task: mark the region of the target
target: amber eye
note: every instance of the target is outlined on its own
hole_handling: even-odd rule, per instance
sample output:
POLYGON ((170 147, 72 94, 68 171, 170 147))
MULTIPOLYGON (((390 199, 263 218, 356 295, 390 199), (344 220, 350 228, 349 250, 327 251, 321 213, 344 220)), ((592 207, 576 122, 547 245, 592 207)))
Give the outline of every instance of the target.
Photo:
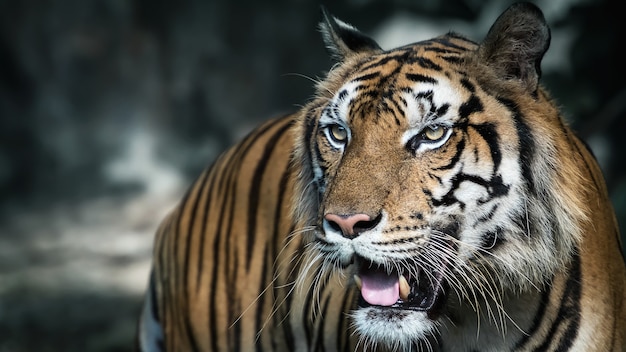
POLYGON ((424 138, 425 139, 429 141, 436 141, 440 139, 445 136, 446 129, 444 126, 438 125, 433 125, 435 126, 430 126, 425 129, 422 134, 424 138))
POLYGON ((411 136, 406 143, 406 148, 410 151, 415 154, 420 150, 433 150, 438 148, 447 142, 453 131, 451 126, 433 124, 424 128, 417 134, 411 136))
POLYGON ((335 124, 328 127, 328 133, 330 137, 334 142, 342 144, 345 143, 348 137, 348 133, 346 129, 342 126, 337 124, 335 124))

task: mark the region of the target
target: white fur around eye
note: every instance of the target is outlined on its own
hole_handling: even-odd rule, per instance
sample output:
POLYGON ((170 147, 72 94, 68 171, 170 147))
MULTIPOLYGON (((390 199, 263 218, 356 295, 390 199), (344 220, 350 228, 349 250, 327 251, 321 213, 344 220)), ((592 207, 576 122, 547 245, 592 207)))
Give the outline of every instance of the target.
POLYGON ((452 134, 453 128, 448 126, 441 125, 441 127, 445 129, 444 133, 442 137, 434 141, 421 137, 429 127, 427 126, 418 130, 416 129, 410 129, 404 133, 401 140, 403 145, 415 153, 419 153, 423 152, 427 150, 433 150, 439 148, 445 144, 449 139, 452 134), (415 142, 416 138, 420 142, 415 142), (414 143, 416 145, 410 145, 414 143))
POLYGON ((334 123, 323 127, 323 132, 331 146, 337 149, 343 149, 349 141, 350 137, 350 130, 341 124, 334 123))

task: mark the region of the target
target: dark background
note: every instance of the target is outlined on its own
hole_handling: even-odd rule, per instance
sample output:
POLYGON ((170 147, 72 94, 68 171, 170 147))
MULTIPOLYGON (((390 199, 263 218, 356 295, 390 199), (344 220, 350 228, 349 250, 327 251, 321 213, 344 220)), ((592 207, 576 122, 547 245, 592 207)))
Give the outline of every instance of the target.
MULTIPOLYGON (((164 213, 173 206, 191 180, 223 149, 268 117, 297 109, 313 93, 312 80, 321 77, 330 66, 318 30, 319 1, 206 1, 124 0, 14 1, 0 0, 0 351, 130 351, 149 263, 153 232, 164 213)), ((626 141, 626 75, 618 49, 623 45, 624 21, 618 15, 617 1, 539 1, 553 30, 552 46, 544 62, 543 84, 553 93, 572 125, 592 147, 601 163, 622 228, 626 225, 626 141)), ((357 0, 327 3, 329 11, 378 39, 383 49, 455 30, 479 41, 507 3, 500 1, 450 0, 405 0, 383 1, 357 0)))

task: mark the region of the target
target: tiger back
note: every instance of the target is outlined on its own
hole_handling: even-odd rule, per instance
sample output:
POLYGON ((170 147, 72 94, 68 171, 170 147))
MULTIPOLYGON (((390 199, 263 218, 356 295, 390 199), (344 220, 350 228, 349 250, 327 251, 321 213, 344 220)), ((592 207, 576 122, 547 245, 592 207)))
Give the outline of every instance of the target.
POLYGON ((554 101, 540 84, 540 63, 550 43, 550 31, 540 10, 530 3, 513 4, 496 20, 481 44, 454 33, 385 51, 361 31, 325 13, 321 26, 325 44, 337 63, 317 86, 317 94, 297 113, 268 121, 219 157, 197 180, 156 232, 151 278, 137 332, 140 351, 565 351, 626 351, 626 272, 617 223, 600 170, 591 152, 566 123, 554 101))

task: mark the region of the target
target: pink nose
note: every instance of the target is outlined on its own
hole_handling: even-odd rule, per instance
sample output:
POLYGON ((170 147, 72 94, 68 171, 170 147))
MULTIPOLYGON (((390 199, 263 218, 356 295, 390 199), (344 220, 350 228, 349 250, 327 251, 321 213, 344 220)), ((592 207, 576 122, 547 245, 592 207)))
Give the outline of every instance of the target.
POLYGON ((378 218, 373 220, 368 214, 357 214, 339 215, 330 213, 325 215, 325 221, 333 228, 341 232, 344 237, 351 238, 355 237, 362 233, 375 227, 380 219, 378 218))

